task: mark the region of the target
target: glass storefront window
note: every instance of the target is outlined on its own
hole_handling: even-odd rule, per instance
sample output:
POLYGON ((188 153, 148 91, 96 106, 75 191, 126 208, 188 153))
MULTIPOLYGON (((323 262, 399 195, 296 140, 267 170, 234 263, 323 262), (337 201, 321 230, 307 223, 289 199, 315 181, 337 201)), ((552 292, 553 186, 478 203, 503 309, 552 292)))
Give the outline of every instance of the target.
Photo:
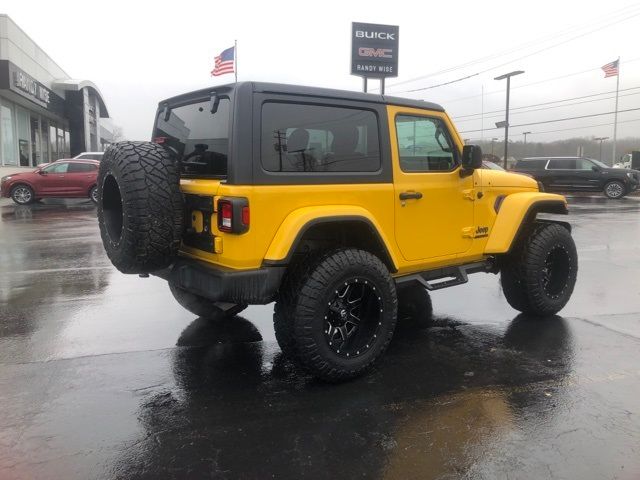
POLYGON ((58 150, 57 143, 57 133, 55 125, 50 125, 50 131, 49 135, 50 143, 50 149, 51 161, 57 160, 61 157, 58 150))
POLYGON ((29 131, 29 116, 27 112, 21 108, 17 108, 16 112, 17 126, 18 150, 20 166, 30 166, 29 158, 30 156, 29 146, 30 142, 29 131))
POLYGON ((15 140, 15 131, 13 119, 13 113, 12 108, 4 104, 0 106, 0 119, 1 141, 1 151, 2 163, 5 165, 18 165, 17 150, 15 140))
POLYGON ((65 150, 64 134, 64 130, 62 128, 58 128, 57 131, 57 142, 59 158, 69 158, 68 154, 65 150))
POLYGON ((69 131, 65 129, 64 132, 65 156, 69 158, 71 156, 70 153, 70 135, 69 131))
POLYGON ((41 137, 42 157, 41 162, 46 163, 50 162, 49 133, 49 121, 43 118, 41 121, 41 137))
POLYGON ((32 161, 31 165, 34 166, 38 165, 43 162, 41 155, 40 140, 40 136, 39 119, 35 116, 30 116, 31 130, 31 149, 32 161))

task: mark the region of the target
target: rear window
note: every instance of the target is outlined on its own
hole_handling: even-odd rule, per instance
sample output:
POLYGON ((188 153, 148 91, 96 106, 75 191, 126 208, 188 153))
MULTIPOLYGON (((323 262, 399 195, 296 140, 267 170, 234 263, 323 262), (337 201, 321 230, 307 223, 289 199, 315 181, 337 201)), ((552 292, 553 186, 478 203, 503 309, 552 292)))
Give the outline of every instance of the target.
POLYGON ((261 158, 263 169, 272 172, 374 172, 380 170, 381 166, 377 116, 374 111, 328 106, 268 102, 262 106, 261 158))
POLYGON ((541 159, 539 160, 522 160, 518 161, 515 167, 515 170, 528 170, 526 171, 535 170, 544 170, 548 159, 541 159))
POLYGON ((82 154, 75 158, 79 159, 83 159, 98 160, 98 161, 102 159, 103 155, 102 153, 96 153, 92 154, 82 154))
POLYGON ((229 139, 229 124, 230 102, 229 98, 221 98, 216 113, 211 113, 212 105, 209 100, 182 106, 171 109, 167 119, 164 111, 160 109, 154 133, 154 140, 173 150, 180 161, 182 174, 198 176, 227 176, 227 170, 229 139))

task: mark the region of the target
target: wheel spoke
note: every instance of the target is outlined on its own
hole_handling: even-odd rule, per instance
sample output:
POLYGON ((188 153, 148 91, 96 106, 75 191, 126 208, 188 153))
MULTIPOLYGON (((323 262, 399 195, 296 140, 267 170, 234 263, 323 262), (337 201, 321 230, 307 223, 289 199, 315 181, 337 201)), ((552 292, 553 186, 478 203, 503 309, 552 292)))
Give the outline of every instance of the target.
POLYGON ((380 298, 375 292, 375 287, 364 280, 355 278, 336 289, 333 299, 329 299, 325 316, 325 336, 331 349, 339 355, 347 357, 360 355, 369 349, 374 343, 381 323, 380 318, 383 312, 380 298))

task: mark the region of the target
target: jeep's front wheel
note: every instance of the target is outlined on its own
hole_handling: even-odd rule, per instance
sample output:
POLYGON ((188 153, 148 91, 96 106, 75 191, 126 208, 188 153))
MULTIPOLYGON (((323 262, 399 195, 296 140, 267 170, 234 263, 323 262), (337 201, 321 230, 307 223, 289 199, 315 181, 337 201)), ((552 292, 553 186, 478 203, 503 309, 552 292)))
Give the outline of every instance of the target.
POLYGON ((561 225, 550 223, 537 223, 528 235, 518 241, 512 252, 506 257, 501 270, 501 284, 508 303, 514 308, 522 312, 539 316, 545 316, 555 314, 563 308, 571 297, 577 277, 578 263, 576 247, 569 231, 561 225))
POLYGON ((169 282, 169 288, 176 301, 184 308, 193 314, 203 318, 229 318, 234 316, 246 309, 248 305, 242 304, 231 304, 212 301, 206 298, 192 293, 169 282))
POLYGON ((358 376, 371 367, 387 348, 394 332, 397 316, 397 298, 394 282, 387 268, 377 257, 366 251, 354 249, 344 249, 329 253, 315 260, 307 261, 297 282, 291 282, 288 292, 282 292, 278 301, 287 303, 277 307, 279 312, 284 313, 291 323, 286 336, 287 344, 285 348, 300 365, 315 376, 328 381, 341 381, 358 376))

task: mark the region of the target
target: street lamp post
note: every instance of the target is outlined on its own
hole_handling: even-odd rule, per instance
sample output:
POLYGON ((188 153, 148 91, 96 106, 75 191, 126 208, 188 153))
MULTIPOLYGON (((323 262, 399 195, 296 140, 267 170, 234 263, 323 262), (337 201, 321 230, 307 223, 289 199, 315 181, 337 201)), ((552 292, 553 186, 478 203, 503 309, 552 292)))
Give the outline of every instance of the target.
POLYGON ((527 139, 527 135, 533 133, 530 131, 526 131, 528 132, 523 132, 524 138, 524 147, 523 145, 524 152, 524 156, 526 156, 526 151, 527 139))
MULTIPOLYGON (((594 140, 600 142, 599 148, 600 152, 599 157, 600 161, 602 161, 602 144, 604 140, 609 139, 609 137, 594 137, 594 140)), ((614 161, 615 163, 615 158, 614 161)))
POLYGON ((504 158, 503 167, 507 169, 508 143, 509 114, 510 87, 510 77, 524 73, 524 71, 519 70, 507 73, 494 78, 494 80, 500 80, 507 79, 506 94, 506 104, 505 131, 505 141, 504 158))

